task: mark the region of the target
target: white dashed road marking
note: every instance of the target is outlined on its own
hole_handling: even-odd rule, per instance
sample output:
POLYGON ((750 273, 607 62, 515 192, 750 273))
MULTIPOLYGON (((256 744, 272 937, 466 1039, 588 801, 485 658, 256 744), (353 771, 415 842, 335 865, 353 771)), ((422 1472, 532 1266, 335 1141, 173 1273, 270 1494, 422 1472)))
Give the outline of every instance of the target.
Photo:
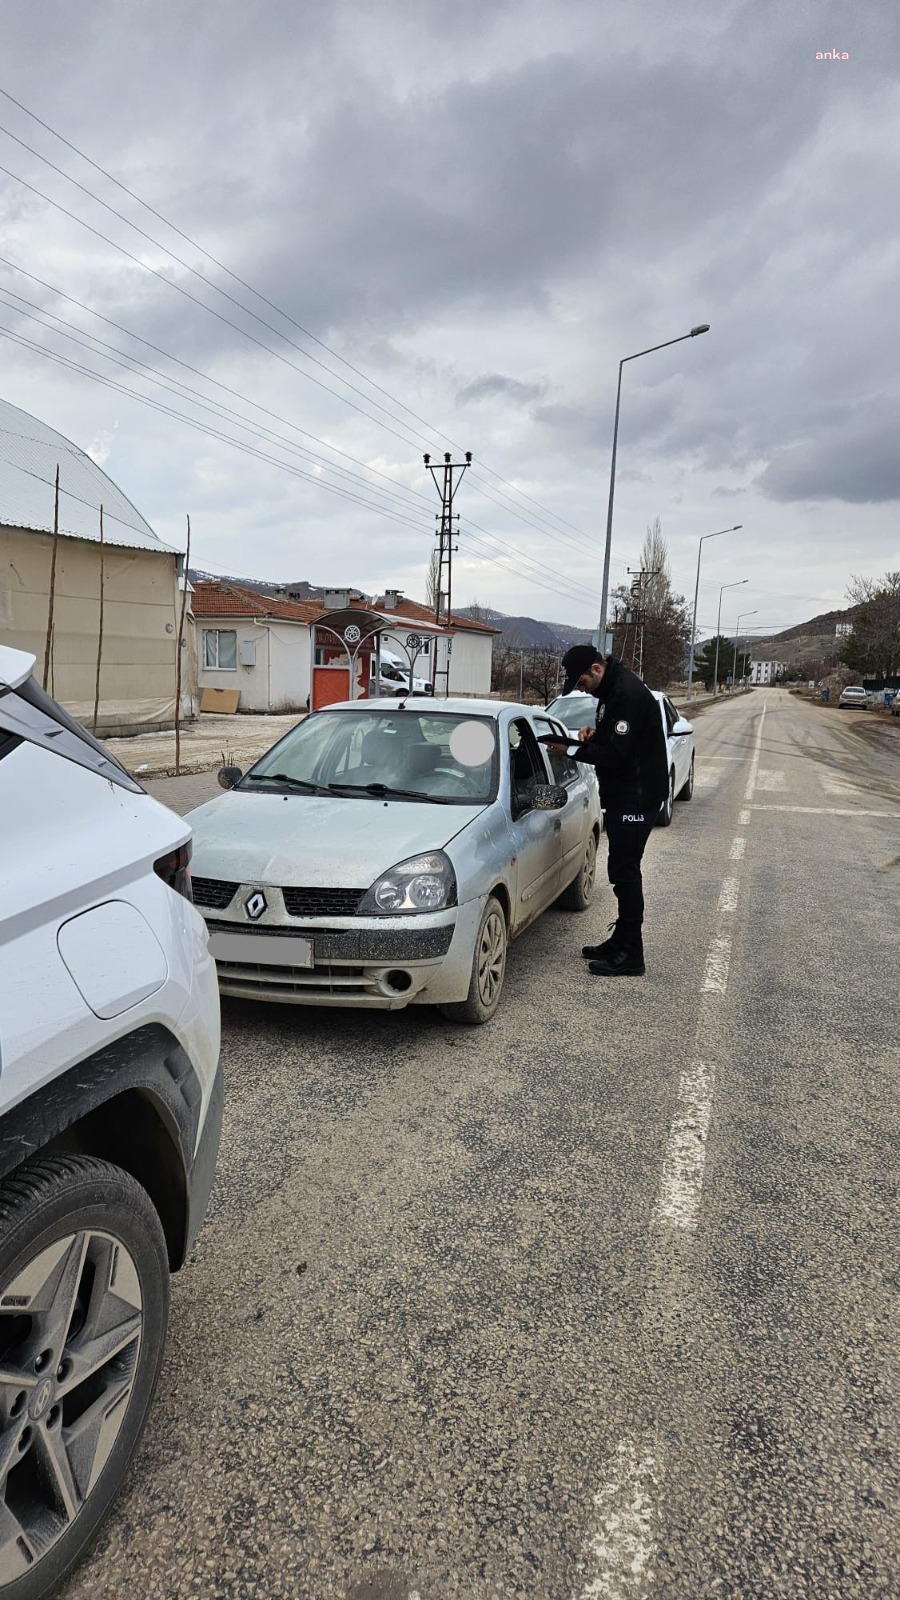
POLYGON ((598 1528, 585 1549, 584 1567, 591 1575, 581 1591, 579 1600, 635 1600, 651 1575, 655 1553, 653 1492, 658 1486, 657 1451, 654 1438, 648 1436, 639 1442, 630 1436, 621 1440, 609 1467, 606 1483, 593 1499, 598 1516, 598 1528))
POLYGON ((703 993, 717 992, 724 993, 727 988, 732 942, 730 934, 717 933, 713 938, 707 955, 701 989, 703 993))
POLYGON ((704 1175, 706 1144, 712 1109, 714 1074, 711 1066, 698 1059, 681 1076, 678 1093, 678 1110, 671 1126, 664 1157, 661 1182, 653 1219, 655 1224, 665 1223, 692 1232, 697 1224, 704 1175))
POLYGON ((759 769, 756 776, 756 789, 762 791, 777 791, 786 788, 786 779, 784 771, 765 770, 759 769))
POLYGON ((753 805, 750 810, 757 811, 794 813, 812 815, 829 815, 849 817, 880 817, 894 819, 900 818, 900 811, 865 810, 857 808, 814 807, 794 805, 764 804, 753 805))
MULTIPOLYGON (((698 1224, 715 1083, 715 1066, 711 1060, 712 1030, 721 1003, 714 997, 726 993, 732 948, 732 929, 739 902, 739 877, 726 874, 720 887, 714 928, 704 965, 694 1054, 690 1067, 680 1075, 675 1111, 667 1139, 659 1187, 651 1219, 651 1237, 663 1251, 672 1230, 692 1233, 698 1224)), ((661 1451, 655 1439, 649 1435, 639 1442, 632 1436, 623 1437, 609 1466, 606 1482, 593 1499, 599 1523, 585 1550, 584 1568, 587 1579, 578 1600, 639 1600, 651 1581, 656 1550, 655 1501, 662 1465, 661 1451)), ((766 707, 763 703, 744 801, 751 800, 756 784, 766 707)), ((744 860, 745 835, 733 839, 728 860, 744 860)), ((742 809, 739 818, 740 826, 750 824, 750 809, 742 809)))

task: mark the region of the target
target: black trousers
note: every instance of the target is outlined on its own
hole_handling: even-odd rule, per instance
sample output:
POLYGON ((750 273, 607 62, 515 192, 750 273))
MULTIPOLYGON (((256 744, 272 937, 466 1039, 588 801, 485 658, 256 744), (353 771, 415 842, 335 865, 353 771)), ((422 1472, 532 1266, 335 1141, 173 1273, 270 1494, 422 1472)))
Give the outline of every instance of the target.
POLYGON ((622 935, 636 942, 640 942, 644 910, 644 903, 641 870, 641 861, 648 840, 653 830, 654 822, 627 820, 631 814, 606 810, 605 827, 609 843, 608 876, 618 903, 618 924, 622 935))

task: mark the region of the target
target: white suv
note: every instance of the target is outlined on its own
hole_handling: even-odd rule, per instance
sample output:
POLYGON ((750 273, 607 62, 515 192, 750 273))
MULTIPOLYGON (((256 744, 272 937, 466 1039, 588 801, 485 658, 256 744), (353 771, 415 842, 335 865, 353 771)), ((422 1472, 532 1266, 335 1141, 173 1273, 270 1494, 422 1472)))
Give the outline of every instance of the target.
POLYGON ((33 679, 34 657, 0 646, 0 1598, 36 1600, 55 1586, 82 1554, 118 1489, 138 1441, 158 1379, 168 1316, 170 1271, 182 1265, 204 1214, 213 1178, 222 1115, 217 984, 204 922, 191 904, 189 827, 150 797, 33 679))

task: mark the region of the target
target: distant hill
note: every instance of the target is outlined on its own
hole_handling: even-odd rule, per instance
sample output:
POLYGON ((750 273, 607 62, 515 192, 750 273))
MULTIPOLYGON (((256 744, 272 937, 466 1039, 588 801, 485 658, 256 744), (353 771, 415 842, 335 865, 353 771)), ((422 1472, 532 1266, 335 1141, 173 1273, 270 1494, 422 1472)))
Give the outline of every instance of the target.
POLYGON ((560 623, 544 621, 528 616, 511 616, 484 606, 457 608, 457 614, 488 622, 500 631, 505 642, 513 646, 563 651, 573 644, 590 642, 593 630, 560 623))
POLYGON ((267 596, 302 600, 323 598, 325 592, 324 587, 312 585, 303 579, 286 583, 274 583, 243 576, 208 573, 200 569, 191 568, 189 575, 190 581, 218 581, 248 587, 267 596))
POLYGON ((754 660, 779 660, 790 666, 806 661, 827 659, 835 649, 836 641, 835 629, 840 624, 852 622, 853 610, 849 608, 825 613, 764 639, 746 637, 745 645, 754 660))

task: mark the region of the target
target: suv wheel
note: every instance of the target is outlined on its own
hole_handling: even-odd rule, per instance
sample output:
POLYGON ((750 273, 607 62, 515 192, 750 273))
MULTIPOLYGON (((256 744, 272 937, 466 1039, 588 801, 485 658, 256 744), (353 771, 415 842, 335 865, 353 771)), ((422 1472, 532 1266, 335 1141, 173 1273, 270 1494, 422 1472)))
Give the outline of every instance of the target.
POLYGON ((443 1015, 453 1022, 474 1025, 484 1024, 492 1018, 499 1004, 505 973, 507 946, 507 928, 503 908, 495 897, 489 896, 484 910, 475 944, 469 991, 465 1001, 445 1004, 439 1007, 443 1015))
POLYGON ((120 1486, 138 1443, 159 1376, 168 1315, 169 1285, 166 1246, 158 1215, 145 1191, 129 1174, 103 1161, 79 1156, 52 1155, 32 1160, 0 1183, 0 1589, 1 1600, 37 1600, 55 1586, 85 1552, 120 1486))

